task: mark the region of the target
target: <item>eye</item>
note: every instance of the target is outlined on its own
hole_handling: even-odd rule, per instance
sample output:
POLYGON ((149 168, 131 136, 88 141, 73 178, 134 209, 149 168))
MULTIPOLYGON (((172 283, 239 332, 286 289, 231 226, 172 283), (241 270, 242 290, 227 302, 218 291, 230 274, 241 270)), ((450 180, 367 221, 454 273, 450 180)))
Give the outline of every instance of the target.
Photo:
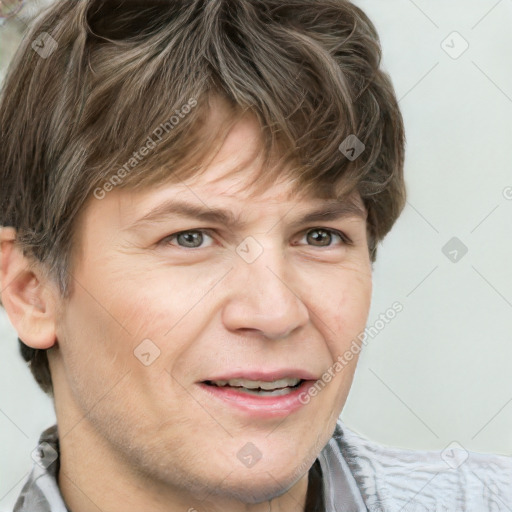
POLYGON ((337 230, 322 228, 313 228, 305 232, 305 236, 309 242, 313 241, 313 245, 320 247, 330 247, 333 245, 329 243, 333 238, 333 235, 338 237, 341 241, 343 245, 352 245, 350 238, 343 233, 337 230))
MULTIPOLYGON (((210 234, 210 230, 202 229, 195 229, 178 232, 168 236, 161 240, 158 244, 166 246, 169 245, 177 245, 184 248, 191 249, 197 249, 211 246, 211 244, 205 246, 202 244, 205 236, 213 240, 210 234), (177 243, 172 243, 175 239, 177 243)), ((306 231, 303 238, 307 238, 310 243, 314 246, 321 247, 330 247, 334 246, 331 242, 334 236, 338 237, 341 241, 341 245, 352 245, 352 242, 348 236, 337 230, 322 228, 313 228, 306 231)))
POLYGON ((205 235, 210 238, 212 237, 208 234, 208 230, 196 229, 198 230, 189 230, 175 233, 166 237, 159 242, 159 244, 166 245, 176 245, 170 242, 175 239, 180 247, 183 247, 191 249, 200 248, 205 235))

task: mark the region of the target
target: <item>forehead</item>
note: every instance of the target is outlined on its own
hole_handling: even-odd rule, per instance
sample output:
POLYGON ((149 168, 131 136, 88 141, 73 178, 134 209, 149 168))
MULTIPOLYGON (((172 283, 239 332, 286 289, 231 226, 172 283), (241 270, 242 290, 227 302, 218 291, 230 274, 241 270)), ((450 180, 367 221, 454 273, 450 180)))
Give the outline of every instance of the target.
POLYGON ((322 198, 313 193, 304 193, 295 186, 296 182, 292 178, 282 177, 278 183, 270 184, 267 188, 255 191, 246 186, 252 173, 259 172, 258 164, 253 160, 244 163, 242 171, 235 174, 230 172, 232 160, 240 161, 239 153, 234 150, 232 154, 226 152, 203 172, 188 180, 170 184, 165 184, 140 192, 123 190, 117 199, 120 216, 125 227, 152 223, 169 217, 178 216, 192 218, 206 222, 211 221, 235 228, 244 228, 257 217, 266 214, 274 214, 283 215, 292 210, 298 215, 304 214, 303 221, 333 220, 344 217, 351 217, 365 220, 367 215, 366 208, 359 194, 354 193, 340 200, 322 198))
POLYGON ((213 221, 232 227, 244 228, 250 221, 266 212, 282 214, 294 208, 297 215, 306 214, 313 220, 346 217, 366 218, 366 209, 358 193, 353 193, 343 199, 323 198, 316 194, 314 186, 309 192, 301 190, 293 176, 293 169, 289 167, 278 170, 276 182, 265 183, 262 187, 259 178, 263 173, 261 153, 262 137, 261 128, 255 116, 248 114, 239 119, 231 128, 217 153, 192 176, 179 180, 179 172, 169 171, 169 180, 143 188, 119 188, 112 191, 94 207, 94 217, 117 217, 123 230, 132 226, 153 222, 176 215, 206 221, 213 221), (248 187, 253 182, 256 188, 248 187))
MULTIPOLYGON (((262 187, 257 181, 254 188, 249 188, 248 184, 265 174, 262 164, 262 149, 263 141, 261 127, 255 116, 249 113, 238 120, 228 133, 220 149, 209 163, 193 176, 184 180, 176 180, 171 178, 171 182, 176 190, 186 190, 192 194, 197 193, 197 199, 205 201, 214 196, 219 196, 226 200, 241 200, 253 203, 262 202, 320 202, 325 199, 312 187, 311 192, 304 191, 299 187, 297 178, 293 173, 292 164, 283 165, 277 157, 270 161, 271 167, 275 161, 274 171, 277 166, 283 166, 278 170, 279 179, 262 187)), ((364 205, 358 193, 354 192, 346 200, 350 202, 354 202, 364 209, 364 205)))

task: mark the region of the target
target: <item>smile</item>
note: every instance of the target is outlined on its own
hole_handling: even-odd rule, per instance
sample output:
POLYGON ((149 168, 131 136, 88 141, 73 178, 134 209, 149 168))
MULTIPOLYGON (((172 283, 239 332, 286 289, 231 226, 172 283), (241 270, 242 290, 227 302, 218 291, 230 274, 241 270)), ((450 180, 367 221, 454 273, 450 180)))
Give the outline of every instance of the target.
POLYGON ((303 381, 302 379, 294 378, 285 378, 269 382, 244 379, 234 379, 226 380, 206 381, 206 385, 211 385, 223 388, 225 387, 234 388, 240 392, 258 396, 282 396, 293 392, 303 381))
POLYGON ((241 379, 219 380, 209 380, 199 383, 199 387, 207 394, 211 405, 222 404, 223 410, 227 404, 233 412, 260 418, 277 418, 284 417, 302 408, 306 404, 299 399, 317 381, 294 378, 285 378, 272 381, 265 381, 241 379))

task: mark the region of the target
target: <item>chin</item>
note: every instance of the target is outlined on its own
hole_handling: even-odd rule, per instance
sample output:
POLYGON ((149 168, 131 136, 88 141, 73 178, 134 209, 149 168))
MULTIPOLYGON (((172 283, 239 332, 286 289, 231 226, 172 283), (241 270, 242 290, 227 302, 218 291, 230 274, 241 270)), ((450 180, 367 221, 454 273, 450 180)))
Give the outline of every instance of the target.
POLYGON ((240 476, 234 473, 219 486, 212 491, 211 495, 222 496, 237 500, 245 504, 258 504, 264 502, 269 501, 285 494, 296 483, 288 480, 284 481, 276 471, 275 476, 270 470, 268 473, 259 475, 257 478, 246 478, 240 479, 240 476))

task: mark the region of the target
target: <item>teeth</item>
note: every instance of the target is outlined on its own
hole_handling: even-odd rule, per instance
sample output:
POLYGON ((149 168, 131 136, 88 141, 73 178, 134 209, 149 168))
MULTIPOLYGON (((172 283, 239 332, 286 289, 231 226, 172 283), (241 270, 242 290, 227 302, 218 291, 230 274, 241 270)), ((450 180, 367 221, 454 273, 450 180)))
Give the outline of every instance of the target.
POLYGON ((266 396, 280 396, 288 394, 294 391, 288 387, 274 390, 272 391, 259 391, 242 387, 237 389, 237 391, 247 394, 253 395, 266 396))
POLYGON ((216 385, 221 387, 228 385, 232 387, 238 387, 245 388, 249 390, 257 390, 259 387, 263 390, 273 390, 296 386, 300 381, 300 379, 294 378, 284 378, 272 382, 260 381, 255 381, 243 379, 233 379, 226 381, 225 380, 211 381, 216 385))

